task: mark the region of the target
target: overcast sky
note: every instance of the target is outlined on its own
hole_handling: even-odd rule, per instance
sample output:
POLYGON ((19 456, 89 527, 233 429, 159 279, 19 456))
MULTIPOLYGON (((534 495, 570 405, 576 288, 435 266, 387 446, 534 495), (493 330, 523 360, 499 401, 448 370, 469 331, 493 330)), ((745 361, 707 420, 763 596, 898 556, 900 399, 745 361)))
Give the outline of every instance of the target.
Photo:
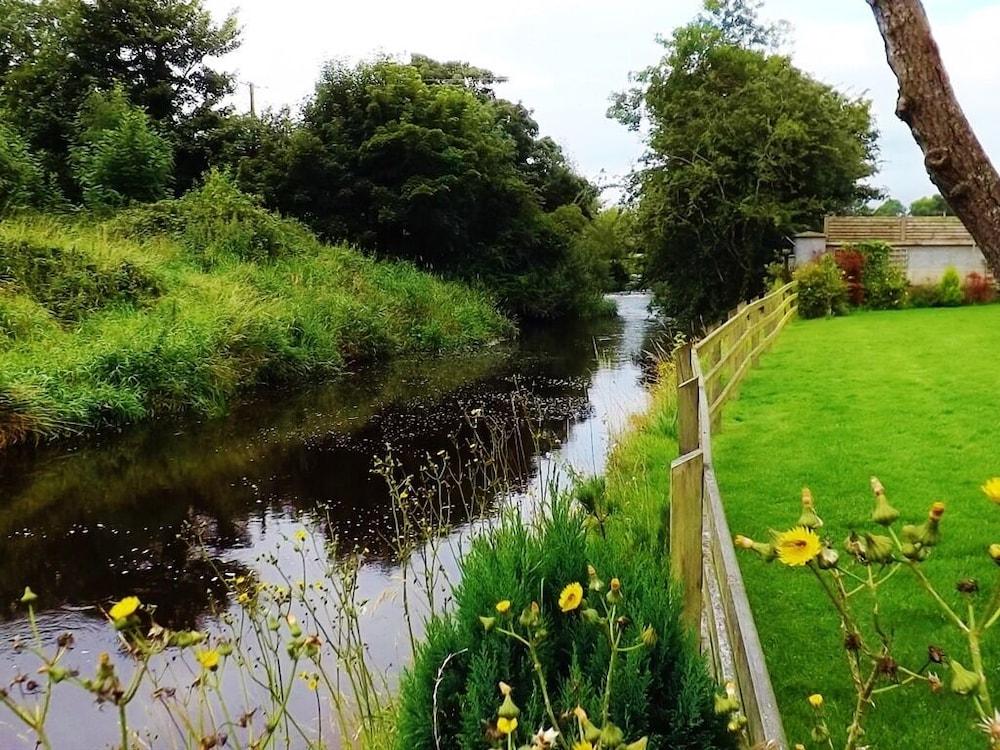
MULTIPOLYGON (((641 139, 605 117, 609 94, 628 85, 628 73, 654 63, 663 52, 654 39, 695 16, 701 0, 492 0, 369 0, 346 2, 326 0, 207 0, 210 8, 219 17, 236 8, 243 27, 243 46, 226 61, 242 80, 256 83, 259 106, 297 106, 310 93, 323 63, 332 58, 360 59, 381 52, 404 56, 414 51, 439 59, 461 59, 509 77, 498 93, 532 108, 543 132, 557 139, 584 174, 607 181, 628 172, 642 151, 641 139)), ((872 14, 865 0, 766 0, 763 15, 770 20, 785 19, 792 25, 791 53, 797 65, 841 90, 873 99, 881 147, 881 170, 873 182, 907 203, 934 190, 924 172, 919 151, 906 127, 893 116, 896 88, 872 14)), ((923 0, 958 97, 994 164, 1000 159, 1000 3, 995 0, 923 0)), ((236 104, 247 109, 245 89, 236 104)))

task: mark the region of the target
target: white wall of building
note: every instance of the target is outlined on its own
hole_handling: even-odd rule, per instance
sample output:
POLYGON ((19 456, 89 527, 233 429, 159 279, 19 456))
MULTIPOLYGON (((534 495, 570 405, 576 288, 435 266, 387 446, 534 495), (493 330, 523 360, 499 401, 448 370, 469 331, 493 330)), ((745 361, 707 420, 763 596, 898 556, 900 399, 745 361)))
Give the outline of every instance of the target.
POLYGON ((984 258, 977 246, 921 246, 906 248, 907 262, 907 277, 912 284, 937 284, 948 267, 954 267, 963 280, 969 274, 974 272, 985 276, 988 273, 984 258))

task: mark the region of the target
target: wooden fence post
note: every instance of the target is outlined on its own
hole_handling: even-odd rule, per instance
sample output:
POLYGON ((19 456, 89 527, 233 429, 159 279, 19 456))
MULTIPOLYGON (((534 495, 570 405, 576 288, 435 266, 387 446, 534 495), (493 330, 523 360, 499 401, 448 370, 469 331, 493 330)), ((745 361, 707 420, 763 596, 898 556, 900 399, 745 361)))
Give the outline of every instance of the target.
POLYGON ((700 639, 700 631, 702 599, 703 554, 702 537, 704 479, 704 458, 701 450, 695 450, 681 456, 671 463, 670 501, 669 514, 671 575, 682 587, 682 621, 700 639))

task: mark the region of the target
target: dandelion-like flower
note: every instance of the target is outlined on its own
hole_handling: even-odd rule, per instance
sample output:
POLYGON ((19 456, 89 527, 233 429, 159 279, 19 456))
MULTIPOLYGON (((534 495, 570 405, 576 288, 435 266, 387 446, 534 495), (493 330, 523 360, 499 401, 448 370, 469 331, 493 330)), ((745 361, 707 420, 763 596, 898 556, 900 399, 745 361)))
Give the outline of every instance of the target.
POLYGON ((304 529, 300 529, 295 532, 294 536, 295 540, 300 543, 304 543, 307 538, 307 533, 304 529))
POLYGON ((822 548, 820 539, 816 533, 804 527, 797 527, 788 531, 778 534, 775 541, 775 545, 778 557, 781 562, 789 566, 803 566, 812 561, 820 552, 822 548))
POLYGON ((995 503, 1000 504, 1000 477, 993 477, 987 481, 981 488, 988 498, 995 503))
POLYGON ((496 611, 500 614, 507 614, 511 607, 511 601, 506 599, 500 601, 496 603, 495 607, 496 611))
POLYGON ((983 718, 977 725, 990 739, 993 746, 1000 744, 1000 710, 996 710, 992 716, 983 718))
POLYGON ((573 744, 573 750, 594 750, 592 743, 586 740, 582 740, 573 744))
POLYGON ((207 649, 197 652, 196 657, 200 665, 206 670, 211 671, 215 671, 218 667, 220 660, 220 655, 218 651, 213 649, 207 649))
POLYGON ((824 699, 822 695, 818 693, 816 693, 809 696, 808 699, 809 704, 815 709, 819 709, 823 707, 824 699))
POLYGON ((497 721, 497 730, 504 735, 511 735, 516 729, 518 724, 517 717, 513 718, 499 717, 497 721))
POLYGON ((567 585, 561 592, 558 603, 562 612, 566 613, 577 609, 581 604, 583 597, 583 590, 582 585, 578 582, 574 582, 567 585))
POLYGON ((138 597, 134 596, 127 596, 112 606, 108 613, 112 620, 121 620, 130 616, 136 612, 141 603, 138 597))

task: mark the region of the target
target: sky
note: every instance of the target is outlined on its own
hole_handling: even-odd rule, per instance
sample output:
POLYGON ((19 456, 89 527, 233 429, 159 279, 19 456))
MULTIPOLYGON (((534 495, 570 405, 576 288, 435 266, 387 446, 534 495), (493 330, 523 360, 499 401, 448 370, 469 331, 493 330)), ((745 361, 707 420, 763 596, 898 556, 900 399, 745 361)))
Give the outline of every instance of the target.
MULTIPOLYGON (((296 107, 310 95, 323 63, 334 58, 354 61, 382 53, 405 57, 415 52, 444 60, 460 59, 508 77, 509 82, 498 87, 498 94, 531 108, 542 132, 557 140, 583 174, 612 186, 633 167, 643 150, 642 138, 605 116, 610 94, 628 86, 630 73, 657 62, 663 51, 654 39, 697 15, 701 0, 508 0, 504 2, 472 0, 351 0, 242 0, 207 0, 207 5, 218 18, 236 9, 243 29, 243 45, 223 62, 245 83, 254 82, 258 107, 296 107)), ((870 98, 880 135, 880 166, 872 182, 906 203, 934 191, 910 132, 894 115, 896 87, 872 13, 865 0, 766 0, 761 17, 767 20, 786 20, 792 25, 788 51, 799 68, 849 94, 870 98)), ((1000 160, 1000 0, 923 0, 960 104, 996 165, 1000 160)), ((243 85, 234 102, 241 109, 248 109, 248 89, 243 85)))

